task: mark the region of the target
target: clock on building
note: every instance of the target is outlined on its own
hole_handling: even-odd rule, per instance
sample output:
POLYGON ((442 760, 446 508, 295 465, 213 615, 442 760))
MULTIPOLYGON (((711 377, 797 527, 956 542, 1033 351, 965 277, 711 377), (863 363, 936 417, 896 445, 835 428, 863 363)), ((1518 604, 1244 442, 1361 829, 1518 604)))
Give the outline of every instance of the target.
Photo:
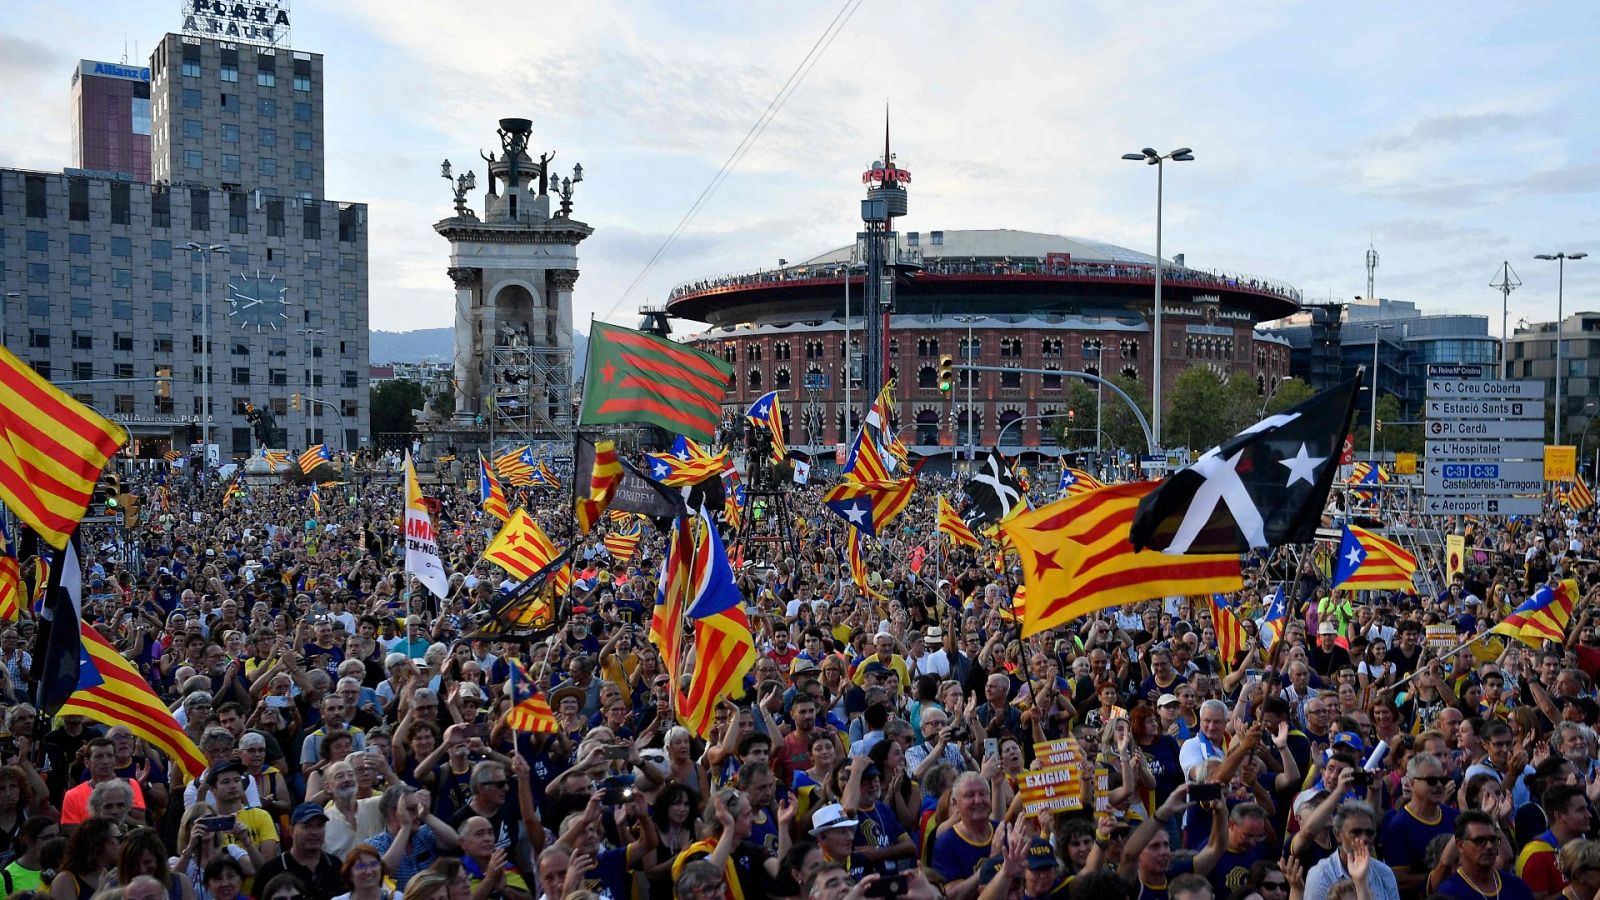
POLYGON ((286 327, 289 317, 287 311, 286 286, 274 276, 265 276, 258 270, 253 276, 242 273, 230 278, 228 299, 231 307, 228 316, 242 330, 253 328, 259 333, 269 329, 276 331, 286 327))

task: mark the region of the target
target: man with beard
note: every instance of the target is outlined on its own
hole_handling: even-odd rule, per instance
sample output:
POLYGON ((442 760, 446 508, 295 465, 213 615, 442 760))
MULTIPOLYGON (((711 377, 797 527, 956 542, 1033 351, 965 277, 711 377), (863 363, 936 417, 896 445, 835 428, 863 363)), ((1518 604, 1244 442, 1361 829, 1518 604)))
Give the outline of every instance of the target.
POLYGON ((290 820, 292 841, 287 851, 265 862, 255 876, 256 883, 264 886, 279 874, 288 873, 298 878, 308 889, 311 900, 330 900, 346 891, 340 872, 340 861, 324 849, 328 816, 323 808, 314 803, 303 803, 294 809, 290 820))
POLYGON ((324 849, 340 859, 356 844, 383 832, 384 824, 379 798, 358 799, 359 788, 358 777, 349 762, 341 761, 330 764, 325 773, 325 784, 333 799, 323 807, 328 819, 325 832, 324 849))

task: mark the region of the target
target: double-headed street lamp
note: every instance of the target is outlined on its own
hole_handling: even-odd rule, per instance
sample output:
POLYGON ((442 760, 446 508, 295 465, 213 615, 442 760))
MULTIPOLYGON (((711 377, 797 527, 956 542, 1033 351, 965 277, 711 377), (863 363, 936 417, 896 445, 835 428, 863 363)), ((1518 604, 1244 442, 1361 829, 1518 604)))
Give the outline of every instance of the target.
POLYGON ((1577 260, 1586 258, 1587 252, 1560 252, 1553 254, 1537 254, 1535 259, 1558 262, 1558 311, 1556 323, 1555 348, 1555 395, 1554 440, 1558 445, 1563 443, 1562 416, 1564 403, 1562 369, 1563 364, 1562 349, 1562 338, 1564 311, 1564 263, 1568 260, 1577 260))
POLYGON ((210 391, 212 376, 212 337, 210 319, 210 309, 211 303, 209 277, 209 255, 231 252, 229 246, 217 244, 206 245, 189 241, 184 248, 198 256, 201 264, 201 301, 203 342, 202 419, 202 469, 210 463, 211 402, 210 391))
POLYGON ((1155 261, 1154 272, 1154 330, 1152 431, 1156 447, 1162 449, 1162 358, 1164 346, 1162 331, 1162 218, 1164 162, 1170 160, 1175 162, 1192 161, 1194 157, 1190 148, 1182 147, 1163 155, 1147 147, 1136 153, 1127 153, 1122 156, 1123 160, 1140 161, 1157 167, 1158 175, 1155 261))

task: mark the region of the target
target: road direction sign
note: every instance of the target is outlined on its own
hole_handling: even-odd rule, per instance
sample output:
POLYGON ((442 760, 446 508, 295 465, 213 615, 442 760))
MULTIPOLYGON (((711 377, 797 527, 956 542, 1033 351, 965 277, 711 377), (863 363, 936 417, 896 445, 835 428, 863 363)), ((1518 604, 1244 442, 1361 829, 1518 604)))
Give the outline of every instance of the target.
POLYGON ((1541 381, 1513 381, 1428 378, 1426 394, 1427 398, 1497 399, 1542 400, 1545 396, 1545 384, 1541 381))
POLYGON ((1438 478, 1449 480, 1470 479, 1474 480, 1495 479, 1506 481, 1530 482, 1543 480, 1543 461, 1499 462, 1468 461, 1454 462, 1438 462, 1429 460, 1424 473, 1431 478, 1438 478))
POLYGON ((1478 420, 1431 419, 1425 424, 1425 434, 1428 439, 1467 438, 1487 439, 1496 438, 1523 439, 1541 439, 1545 436, 1542 416, 1538 419, 1478 420))
POLYGON ((1542 419, 1544 415, 1544 401, 1472 399, 1465 400, 1445 399, 1428 399, 1426 403, 1426 416, 1430 419, 1519 419, 1523 418, 1542 419))
POLYGON ((1424 498, 1424 511, 1429 514, 1456 515, 1496 515, 1505 516, 1538 515, 1542 510, 1542 500, 1538 498, 1444 497, 1429 496, 1424 498))
POLYGON ((1461 379, 1465 378, 1480 379, 1485 377, 1485 364, 1428 364, 1426 373, 1428 378, 1449 379, 1461 379))
POLYGON ((1445 478, 1431 474, 1424 477, 1424 493, 1431 496, 1493 496, 1508 497, 1521 494, 1541 494, 1546 486, 1541 473, 1539 477, 1531 479, 1487 478, 1445 478))
POLYGON ((1519 441, 1484 438, 1480 439, 1457 439, 1427 440, 1425 446, 1425 456, 1429 461, 1460 459, 1474 460, 1521 459, 1542 459, 1545 444, 1540 441, 1519 441))

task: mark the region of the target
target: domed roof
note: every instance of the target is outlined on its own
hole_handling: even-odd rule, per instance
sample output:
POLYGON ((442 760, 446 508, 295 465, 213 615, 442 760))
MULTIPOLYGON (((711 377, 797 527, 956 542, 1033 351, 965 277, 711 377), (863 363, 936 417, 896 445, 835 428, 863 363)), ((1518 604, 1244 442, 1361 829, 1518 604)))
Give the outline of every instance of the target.
MULTIPOLYGON (((1007 229, 976 229, 947 231, 901 232, 900 245, 903 250, 911 247, 910 235, 918 235, 917 247, 925 259, 940 258, 1042 258, 1051 253, 1069 253, 1073 262, 1109 262, 1142 265, 1154 265, 1155 256, 1093 239, 1007 229), (939 243, 934 242, 934 235, 943 235, 939 243)), ((847 262, 855 248, 847 245, 794 264, 802 266, 847 262)))

